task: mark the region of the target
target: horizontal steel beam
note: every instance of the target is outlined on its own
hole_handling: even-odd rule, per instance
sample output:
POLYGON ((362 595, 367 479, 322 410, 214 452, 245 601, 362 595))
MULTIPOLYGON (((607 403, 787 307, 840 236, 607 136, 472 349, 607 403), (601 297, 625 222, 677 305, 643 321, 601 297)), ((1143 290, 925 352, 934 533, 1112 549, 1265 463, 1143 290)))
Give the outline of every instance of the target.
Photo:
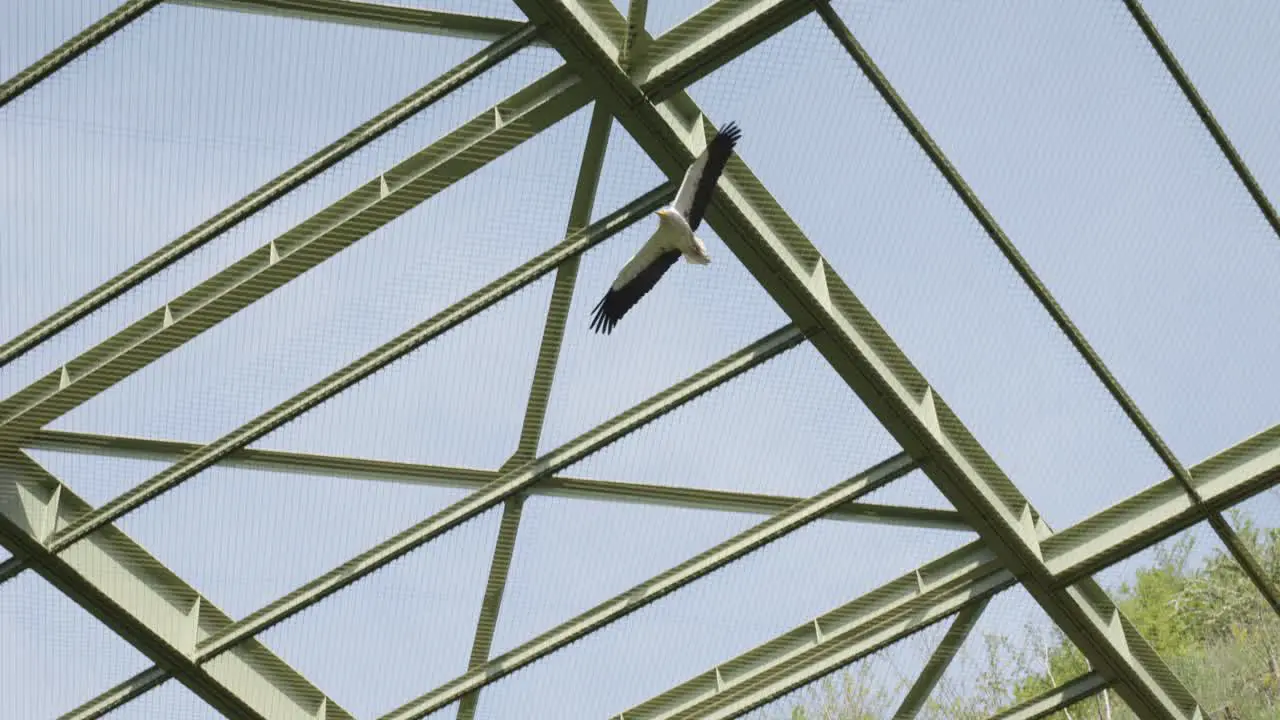
MULTIPOLYGON (((1059 594, 1039 552, 1040 533, 1048 531, 1040 517, 801 231, 737 155, 727 165, 707 217, 709 224, 798 326, 814 332, 812 342, 906 451, 925 459, 923 470, 999 555, 1037 601, 1107 679, 1118 678, 1117 689, 1134 710, 1152 717, 1191 720, 1200 714, 1194 698, 1092 580, 1059 594)), ((617 63, 612 47, 604 41, 622 16, 607 0, 515 0, 531 19, 545 29, 545 35, 668 177, 679 178, 715 129, 687 97, 656 107, 646 101, 644 92, 617 63)))
MULTIPOLYGON (((0 445, 16 445, 29 438, 35 430, 87 401, 109 387, 337 252, 356 240, 585 105, 591 97, 578 80, 562 68, 544 77, 362 187, 315 216, 206 281, 0 403, 0 445)), ((672 88, 672 78, 689 77, 690 68, 709 57, 725 63, 743 49, 741 36, 729 33, 710 43, 690 39, 694 51, 682 55, 683 60, 664 64, 662 72, 648 77, 646 88, 672 88)), ((191 232, 126 273, 134 285, 173 261, 165 252, 185 253, 214 237, 190 240, 191 232)), ((76 302, 83 303, 125 279, 123 275, 76 302)), ((681 56, 683 44, 668 44, 668 52, 681 56)), ((686 33, 687 22, 655 41, 661 41, 671 33, 686 33)), ((75 303, 53 317, 77 313, 75 303)), ((720 0, 727 5, 741 0, 720 0)))
MULTIPOLYGON (((148 363, 180 344, 185 338, 164 343, 156 342, 139 353, 140 345, 145 345, 147 336, 172 330, 177 321, 171 303, 139 324, 110 339, 97 349, 100 355, 94 356, 94 350, 37 383, 0 404, 0 424, 7 420, 26 420, 18 425, 18 432, 0 433, 0 443, 15 443, 30 435, 36 427, 65 412, 107 386, 148 363), (89 389, 84 381, 87 372, 103 370, 103 365, 115 364, 117 377, 99 376, 97 389, 89 389), (65 407, 57 408, 40 407, 45 403, 56 403, 58 395, 76 386, 77 380, 85 385, 81 391, 85 396, 75 399, 69 393, 65 407), (50 385, 54 375, 57 379, 55 391, 50 385)), ((251 635, 289 615, 297 608, 306 607, 346 584, 342 579, 334 577, 317 579, 316 587, 308 586, 268 608, 255 621, 255 629, 244 625, 241 629, 251 635)), ((516 97, 526 99, 535 90, 547 89, 544 105, 560 104, 564 115, 570 114, 563 106, 584 102, 579 84, 572 78, 565 78, 561 72, 552 75, 564 81, 557 87, 545 88, 548 78, 518 93, 516 97)), ((192 302, 183 317, 190 329, 193 336, 231 313, 225 311, 225 306, 212 306, 206 301, 192 302), (206 313, 211 307, 219 314, 206 313), (200 327, 196 327, 196 320, 200 320, 200 327)), ((95 702, 112 697, 133 696, 163 680, 166 674, 153 668, 108 691, 95 702)), ((155 477, 148 488, 138 490, 123 498, 106 514, 113 514, 133 506, 156 490, 171 487, 174 481, 180 481, 177 474, 169 474, 167 479, 157 482, 155 477)), ((234 271, 253 271, 265 260, 272 265, 283 260, 283 253, 272 243, 230 269, 234 271)), ((235 272, 233 278, 220 273, 217 283, 200 286, 206 293, 216 295, 225 289, 227 283, 244 285, 236 295, 223 300, 237 301, 262 286, 243 284, 241 272, 235 272)), ((76 535, 89 532, 90 525, 102 523, 106 515, 87 513, 78 528, 61 536, 62 542, 73 541, 76 535)), ((363 560, 377 565, 376 558, 399 553, 401 548, 385 546, 371 550, 363 560)), ((209 650, 209 657, 224 652, 249 636, 223 638, 223 643, 209 650)), ((498 105, 499 113, 486 112, 483 119, 487 124, 496 115, 508 120, 514 113, 509 102, 498 105)), ((416 155, 415 169, 423 163, 423 155, 435 149, 438 155, 455 158, 460 152, 457 142, 450 151, 441 153, 436 146, 416 155)), ((404 189, 391 184, 393 179, 384 175, 376 180, 380 190, 383 178, 398 191, 404 189)), ((464 133, 463 142, 474 140, 474 133, 464 133)), ((209 460, 217 453, 203 453, 201 462, 209 460)), ((676 64, 669 70, 674 73, 683 72, 682 66, 676 64)), ((324 223, 313 217, 308 223, 324 227, 324 223)), ((221 448, 229 450, 234 444, 223 442, 221 448)), ((340 222, 344 213, 330 213, 340 222)), ((103 532, 115 532, 109 525, 103 525, 103 532)), ((368 186, 356 192, 367 194, 368 186)), ((520 124, 529 125, 525 116, 520 124)), ((657 77, 655 83, 661 84, 663 78, 657 77)), ((192 464, 186 463, 186 471, 190 471, 192 464)), ((469 125, 462 130, 474 129, 469 125)))
MULTIPOLYGON (((194 654, 196 663, 210 662, 279 623, 356 582, 424 544, 535 485, 539 481, 580 460, 722 384, 799 345, 806 337, 791 325, 783 327, 550 452, 505 473, 476 492, 285 595, 198 644, 194 654)), ((654 210, 675 191, 669 183, 630 204, 623 212, 645 215, 654 210)), ((133 686, 144 684, 140 674, 122 684, 133 686)))
POLYGON ((562 68, 551 73, 437 141, 295 227, 31 385, 0 403, 0 445, 21 443, 38 428, 91 399, 115 383, 133 373, 356 242, 585 105, 590 96, 570 72, 562 68))
POLYGON ((1203 503, 1192 502, 1177 479, 1171 477, 1041 541, 1040 550, 1056 587, 1065 587, 1202 521, 1280 483, 1280 424, 1219 453, 1190 469, 1191 478, 1203 503))
MULTIPOLYGON (((642 32, 641 52, 632 56, 629 74, 645 91, 650 100, 656 102, 665 100, 803 18, 814 9, 813 0, 721 0, 712 3, 657 39, 652 39, 642 32)), ((614 33, 618 32, 616 17, 602 12, 595 19, 614 33)), ((610 43, 618 42, 610 37, 610 43)))
MULTIPOLYGON (((500 471, 383 461, 244 448, 231 453, 219 462, 219 466, 330 477, 477 490, 500 476, 500 471)), ((803 499, 798 497, 556 476, 541 481, 527 494, 608 502, 767 515, 780 513, 803 499)), ((36 435, 25 448, 87 455, 173 462, 202 447, 193 443, 46 430, 36 435)), ((830 511, 825 520, 895 525, 955 531, 971 530, 958 514, 949 510, 851 502, 830 511)))
MULTIPOLYGON (((1201 487, 1214 488, 1208 495, 1215 499, 1230 498, 1235 502, 1280 483, 1280 430, 1279 426, 1221 453, 1193 469, 1193 474, 1208 479, 1201 487)), ((1099 568, 1117 560, 1113 544, 1104 538, 1090 544, 1085 539, 1117 518, 1131 519, 1133 528, 1157 527, 1164 534, 1144 537, 1139 549, 1163 540, 1183 528, 1170 521, 1175 516, 1139 499, 1161 487, 1170 499, 1191 505, 1175 479, 1171 478, 1160 486, 1094 515, 1044 541, 1044 547, 1055 546, 1055 538, 1068 538, 1071 546, 1082 543, 1073 558, 1080 566, 1099 568)), ((664 717, 698 698, 708 698, 723 689, 725 677, 754 676, 757 670, 746 671, 738 667, 758 668, 760 672, 787 664, 795 647, 794 638, 804 638, 804 633, 796 630, 770 641, 743 656, 749 660, 736 660, 721 664, 720 685, 715 684, 715 668, 623 714, 627 720, 664 717), (726 666, 731 669, 729 675, 724 674, 726 666)), ((966 586, 947 590, 962 593, 976 593, 994 578, 1013 580, 1006 570, 997 563, 988 563, 995 555, 980 541, 953 552, 869 593, 854 603, 871 603, 871 607, 891 606, 911 598, 912 578, 920 577, 917 586, 982 564, 984 572, 967 575, 966 586)), ((827 664, 794 676, 797 687, 820 677, 830 669, 827 664)))
MULTIPOLYGON (((1188 471, 1071 319, 1017 248, 908 107, 832 7, 824 2, 819 9, 820 14, 848 53, 917 142, 1028 288, 1151 448, 1179 482, 1195 503, 1202 502, 1188 471)), ((1280 615, 1280 594, 1267 577, 1265 572, 1218 512, 1210 512, 1207 516, 1211 526, 1236 560, 1276 612, 1280 615)))
MULTIPOLYGON (((128 0, 53 50, 0 85, 0 109, 4 106, 87 51, 91 49, 159 4, 162 0, 128 0)), ((0 354, 0 367, 4 364, 0 354)))
POLYGON ((992 717, 988 720, 1038 720, 1065 709, 1106 689, 1108 684, 1096 671, 1090 671, 1064 684, 1046 691, 1040 695, 992 717))
MULTIPOLYGON (((228 231, 289 192, 307 182, 500 63, 531 43, 537 32, 531 25, 526 25, 474 55, 249 194, 217 214, 70 304, 0 346, 0 368, 18 358, 50 337, 75 323, 122 294, 228 231)), ((232 276, 223 272, 183 297, 216 298, 216 289, 229 286, 232 276)), ((72 365, 88 367, 109 357, 105 351, 81 355, 72 365)), ((114 338, 110 353, 120 352, 126 341, 125 332, 114 338)), ((31 387, 24 391, 28 403, 40 395, 31 387)), ((455 147, 458 138, 454 138, 446 147, 455 147)), ((0 409, 0 425, 5 412, 0 409)), ((248 297, 246 304, 256 298, 248 297)))
POLYGON ((820 518, 834 508, 877 490, 914 469, 916 464, 904 454, 899 454, 857 475, 791 507, 787 510, 601 603, 570 620, 409 702, 383 716, 383 720, 414 720, 425 717, 457 700, 634 612, 664 596, 781 538, 820 518))
POLYGON ((1015 578, 980 540, 945 555, 862 596, 801 625, 615 716, 619 720, 644 720, 707 719, 737 716, 961 611, 985 603, 990 597, 1017 583, 1015 578))
POLYGON ((324 22, 362 27, 489 41, 494 41, 520 28, 523 23, 517 20, 489 17, 356 0, 169 0, 173 4, 324 22))
MULTIPOLYGON (((781 328, 556 449, 502 476, 478 491, 241 620, 225 632, 200 644, 197 655, 205 662, 364 577, 427 542, 523 491, 545 477, 573 464, 709 391, 800 344, 806 337, 796 327, 788 325, 781 328)), ((645 209, 645 214, 650 213, 655 205, 645 209)))
MULTIPOLYGON (((185 481, 229 454, 314 406, 554 269, 568 258, 576 256, 654 211, 673 194, 670 182, 659 187, 524 264, 414 328, 212 444, 196 448, 167 469, 97 509, 89 509, 41 538, 41 550, 52 558, 81 546, 81 541, 119 532, 109 523, 136 507, 185 481)), ((254 635, 388 563, 429 539, 484 510, 459 510, 457 505, 432 518, 420 536, 400 535, 358 558, 359 569, 344 566, 239 623, 224 626, 213 640, 204 639, 189 656, 201 665, 252 639, 254 635)), ((760 354, 718 370, 725 379, 782 349, 792 347, 803 338, 798 332, 781 332, 771 336, 760 354)), ((135 677, 123 682, 135 695, 164 680, 164 675, 150 675, 145 678, 135 677)), ((518 480, 531 482, 546 473, 529 469, 518 480)), ((0 456, 0 475, 10 471, 5 458, 0 456)), ((106 691, 104 698, 123 694, 119 687, 106 691)), ((503 484, 502 477, 485 488, 503 484)), ((89 703, 98 706, 100 698, 89 703)))
MULTIPOLYGON (((43 545, 50 534, 92 511, 87 502, 25 455, 9 450, 0 463, 0 544, 30 559, 31 567, 152 660, 220 712, 236 718, 313 718, 323 705, 330 719, 353 716, 259 643, 246 644, 224 662, 201 666, 192 658, 198 641, 231 625, 233 620, 124 534, 113 528, 56 555, 43 545)), ((134 694, 127 688, 95 704, 100 715, 130 699, 134 694)))
POLYGON ((555 269, 560 263, 587 250, 650 214, 672 195, 673 189, 670 183, 658 187, 581 232, 567 238, 548 250, 400 335, 217 440, 188 454, 172 466, 123 493, 56 534, 46 543, 51 552, 59 552, 142 505, 186 481, 231 453, 244 447, 446 332, 555 269))

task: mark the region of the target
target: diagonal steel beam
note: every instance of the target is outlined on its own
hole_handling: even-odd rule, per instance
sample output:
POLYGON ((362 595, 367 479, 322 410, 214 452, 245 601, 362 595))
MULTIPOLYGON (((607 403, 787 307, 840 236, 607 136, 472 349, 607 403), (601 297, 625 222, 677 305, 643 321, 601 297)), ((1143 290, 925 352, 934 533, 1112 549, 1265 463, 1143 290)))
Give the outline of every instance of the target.
POLYGON ((129 24, 159 4, 161 0, 128 0, 53 50, 0 85, 0 109, 4 106, 52 74, 129 24))
MULTIPOLYGON (((175 262, 220 236, 289 192, 307 182, 401 124, 417 113, 433 105, 530 44, 537 35, 532 25, 525 25, 464 61, 439 77, 380 113, 204 222, 47 318, 0 346, 0 368, 13 361, 43 342, 175 262)), ((216 285, 206 283, 195 289, 211 296, 216 285)), ((81 365, 90 363, 91 358, 87 353, 78 360, 81 365)))
MULTIPOLYGON (((558 267, 536 363, 532 384, 516 452, 500 471, 505 472, 534 459, 538 447, 577 276, 580 256, 574 256, 558 267)), ((505 502, 468 665, 469 670, 480 667, 488 661, 514 550, 525 496, 516 495, 505 502)), ((611 116, 597 104, 593 111, 566 231, 570 236, 588 225, 595 200, 612 122, 611 116)), ((457 720, 473 720, 479 697, 478 691, 466 694, 459 702, 457 720)))
MULTIPOLYGON (((827 1, 820 1, 817 9, 828 27, 937 168, 1026 285, 1149 445, 1178 481, 1194 503, 1203 504, 1190 474, 1084 336, 1017 248, 908 107, 846 25, 827 1)), ((1218 512, 1210 512, 1207 519, 1214 530, 1276 613, 1280 615, 1280 594, 1250 552, 1218 512)))
MULTIPOLYGON (((0 461, 0 544, 30 558, 31 567, 181 682, 220 712, 236 718, 313 718, 320 707, 325 707, 329 720, 353 716, 258 642, 247 644, 223 663, 200 665, 192 659, 197 641, 232 624, 232 619, 119 530, 113 528, 59 555, 49 552, 43 542, 49 534, 91 511, 89 504, 21 452, 9 450, 0 461)), ((95 705, 102 714, 132 698, 134 688, 127 688, 95 705)))
POLYGON ((1064 684, 1046 691, 1038 696, 1007 710, 993 716, 988 720, 1038 720, 1065 709, 1106 689, 1108 683, 1095 671, 1090 671, 1064 684))
MULTIPOLYGON (((637 29, 639 54, 627 59, 633 64, 628 74, 644 89, 647 97, 655 102, 671 98, 690 85, 808 15, 814 9, 813 0, 721 0, 708 5, 658 39, 651 39, 642 28, 637 29)), ((620 26, 615 13, 602 12, 594 16, 595 21, 610 32, 598 34, 615 59, 619 59, 622 45, 618 45, 619 27, 627 27, 625 19, 620 26)), ((584 11, 592 12, 590 5, 584 5, 584 11)))
POLYGON ((582 107, 590 100, 584 88, 564 67, 547 75, 461 127, 340 200, 147 316, 0 403, 0 444, 20 443, 38 428, 77 407, 129 375, 327 259, 582 107))
POLYGON ((1193 503, 1176 478, 1169 478, 1044 539, 1040 546, 1046 567, 1051 571, 1055 587, 1065 587, 1152 545, 1207 519, 1210 513, 1220 512, 1280 483, 1280 424, 1221 452, 1190 469, 1192 477, 1203 503, 1193 503))
MULTIPOLYGON (((477 490, 501 475, 501 471, 296 453, 245 448, 232 453, 219 462, 219 466, 359 480, 389 482, 477 490)), ((779 513, 804 498, 744 492, 578 478, 557 475, 548 477, 526 492, 530 495, 666 507, 768 515, 779 513)), ((59 431, 43 431, 23 448, 96 456, 175 462, 202 446, 193 443, 59 431)), ((952 510, 855 502, 834 509, 825 519, 831 521, 873 523, 954 531, 970 531, 970 527, 952 510)), ((0 583, 7 576, 0 570, 0 583)))
MULTIPOLYGON (((358 0, 169 0, 174 4, 222 10, 324 22, 362 27, 487 41, 491 42, 519 29, 523 25, 521 21, 358 0)), ((546 45, 541 40, 534 44, 546 45)))
POLYGON ((615 720, 664 720, 733 717, 818 678, 960 612, 986 604, 991 597, 1018 582, 981 540, 960 548, 696 676, 651 699, 618 714, 615 720))
POLYGON ((893 716, 893 720, 914 720, 964 644, 987 607, 989 600, 984 600, 972 605, 967 606, 960 611, 893 716))
MULTIPOLYGON (((1029 592, 1108 680, 1112 679, 1131 708, 1150 717, 1188 719, 1201 715, 1195 700, 1130 623, 1091 580, 1058 593, 1040 554, 1040 535, 1049 531, 1039 516, 916 369, 741 160, 736 156, 728 164, 707 217, 712 227, 799 327, 814 330, 813 343, 908 453, 926 459, 924 471, 1024 583, 1029 592)), ((655 108, 616 62, 617 38, 605 43, 620 15, 614 6, 601 0, 515 0, 531 19, 546 29, 547 38, 586 81, 669 178, 680 177, 713 129, 687 97, 655 108)))
POLYGON ((1158 31, 1138 0, 1125 0, 1126 7, 1209 132, 1275 233, 1280 237, 1280 220, 1275 209, 1197 90, 1158 31))
MULTIPOLYGON (((816 634, 811 623, 773 639, 735 660, 726 662, 620 715, 629 720, 674 716, 736 685, 737 681, 789 672, 789 681, 782 684, 785 692, 816 680, 839 665, 799 662, 794 653, 832 639, 831 622, 819 622, 816 634)), ((867 594, 854 603, 880 612, 921 596, 918 603, 944 603, 942 579, 964 580, 964 587, 947 585, 945 593, 969 594, 972 609, 984 602, 993 581, 1002 589, 1016 582, 982 541, 965 546, 867 594)), ((1100 568, 1119 560, 1109 528, 1117 527, 1111 518, 1123 518, 1134 527, 1159 533, 1133 540, 1133 551, 1149 546, 1185 528, 1189 521, 1158 502, 1150 502, 1140 493, 1126 502, 1102 511, 1042 542, 1047 558, 1073 547, 1068 556, 1076 567, 1100 568)), ((1201 489, 1212 489, 1210 502, 1235 502, 1280 483, 1280 425, 1218 455, 1193 469, 1197 477, 1206 480, 1201 489)), ((1079 698, 1066 684, 1054 692, 1015 710, 1043 710, 1064 697, 1079 698)), ((1163 483, 1164 493, 1183 507, 1192 507, 1174 478, 1163 483)), ((941 618, 929 614, 903 630, 908 635, 941 618)), ((866 653, 877 647, 863 645, 866 653)), ((845 658, 845 662, 856 660, 859 655, 845 658)))
MULTIPOLYGON (((355 242, 344 237, 360 231, 347 222, 357 212, 376 222, 383 213, 371 214, 370 209, 403 213, 402 204, 425 191, 432 195, 466 174, 586 104, 589 97, 582 85, 562 68, 534 83, 324 211, 178 298, 0 403, 0 445, 21 443, 38 427, 53 420, 133 372, 333 254, 332 245, 355 242), (388 198, 381 198, 384 177, 391 192, 388 198), (300 244, 312 252, 295 252, 300 244)), ((650 73, 644 82, 645 90, 657 94, 673 91, 673 78, 688 78, 696 68, 726 63, 764 37, 759 25, 748 22, 752 14, 796 0, 770 0, 746 11, 748 21, 708 26, 709 40, 687 30, 695 18, 671 30, 656 43, 676 32, 684 41, 664 44, 662 53, 652 53, 652 60, 663 63, 661 72, 650 73)), ((745 0, 720 0, 714 7, 747 7, 745 0)), ((160 266, 140 271, 135 283, 158 270, 160 266)))
MULTIPOLYGON (((374 547, 251 614, 197 645, 193 656, 198 665, 212 661, 281 622, 354 583, 435 538, 531 487, 536 483, 736 377, 799 345, 806 337, 795 326, 787 325, 695 374, 560 447, 503 475, 478 491, 374 547)), ((675 191, 668 183, 628 206, 643 209, 636 212, 640 217, 653 211, 675 191)), ((163 680, 161 676, 148 685, 142 676, 155 670, 149 670, 121 684, 132 687, 147 685, 146 690, 163 680)), ((120 691, 115 687, 105 694, 110 695, 120 691)))
POLYGON ((669 182, 653 190, 580 233, 574 235, 360 358, 219 439, 194 451, 172 466, 125 492, 56 534, 45 544, 52 553, 60 552, 127 513, 179 485, 234 451, 242 448, 437 337, 548 273, 565 260, 583 252, 644 217, 672 194, 669 182))
POLYGON ((607 600, 480 667, 475 667, 458 677, 384 715, 382 720, 412 720, 424 717, 481 688, 614 622, 724 566, 819 519, 835 507, 877 490, 914 469, 915 464, 907 455, 900 453, 869 469, 789 508, 785 511, 607 600))
POLYGON ((201 644, 197 651, 202 662, 207 661, 351 584, 436 537, 523 491, 543 478, 581 460, 600 449, 736 377, 799 345, 806 337, 793 325, 786 325, 560 447, 502 476, 484 488, 248 616, 221 634, 201 644))

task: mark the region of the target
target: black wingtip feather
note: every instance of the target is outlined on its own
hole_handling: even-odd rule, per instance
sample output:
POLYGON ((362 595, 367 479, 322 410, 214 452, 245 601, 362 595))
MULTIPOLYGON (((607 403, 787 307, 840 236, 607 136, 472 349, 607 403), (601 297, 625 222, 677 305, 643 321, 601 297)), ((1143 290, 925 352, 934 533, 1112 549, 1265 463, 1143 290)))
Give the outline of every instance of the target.
POLYGON ((706 148, 706 161, 702 169, 703 174, 696 190, 686 218, 692 230, 696 230, 700 224, 719 178, 730 156, 734 153, 736 144, 740 138, 742 133, 735 121, 731 121, 719 129, 706 148))
POLYGON ((659 256, 626 284, 616 289, 611 287, 593 309, 593 317, 589 327, 594 331, 610 334, 618 322, 654 285, 662 276, 682 255, 679 250, 670 250, 659 256))
POLYGON ((614 292, 611 288, 592 310, 593 316, 589 328, 598 333, 611 334, 612 330, 621 316, 621 313, 617 313, 613 301, 614 292))
POLYGON ((726 138, 731 148, 735 145, 741 136, 741 129, 737 126, 736 121, 731 121, 717 131, 717 136, 722 136, 726 138))

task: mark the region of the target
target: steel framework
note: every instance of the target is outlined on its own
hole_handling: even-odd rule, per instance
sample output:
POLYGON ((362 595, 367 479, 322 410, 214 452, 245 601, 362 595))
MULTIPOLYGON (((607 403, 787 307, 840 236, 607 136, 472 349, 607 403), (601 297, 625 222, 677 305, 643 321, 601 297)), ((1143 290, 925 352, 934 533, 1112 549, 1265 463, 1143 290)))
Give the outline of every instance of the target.
MULTIPOLYGON (((67 713, 66 718, 98 718, 174 677, 218 711, 235 718, 351 718, 351 714, 259 641, 263 632, 493 507, 504 507, 466 672, 387 713, 386 718, 419 718, 458 702, 458 718, 472 719, 484 687, 820 518, 976 531, 979 539, 616 715, 620 719, 734 717, 929 626, 956 618, 893 717, 915 718, 994 594, 1020 584, 1086 656, 1093 670, 997 717, 1039 718, 1109 687, 1145 718, 1203 719, 1205 711, 1090 575, 1205 520, 1278 614, 1280 594, 1222 516, 1222 511, 1280 482, 1280 425, 1188 469, 1178 460, 827 0, 718 0, 657 38, 645 31, 646 1, 632 0, 625 15, 608 0, 515 0, 527 23, 349 0, 182 0, 179 4, 487 41, 483 50, 112 279, 0 346, 1 369, 517 53, 535 43, 558 52, 564 64, 174 299, 0 401, 0 542, 13 556, 0 565, 0 584, 29 569, 37 572, 150 658, 155 665, 67 713), (582 253, 655 211, 715 127, 683 89, 810 14, 815 12, 915 140, 1170 472, 1168 479, 1065 529, 1052 531, 742 160, 731 160, 706 219, 790 320, 784 326, 551 451, 538 453, 582 253), (317 383, 208 444, 54 431, 47 425, 590 103, 593 110, 563 241, 317 383), (464 488, 467 497, 235 621, 120 530, 115 521, 214 465, 464 488), (769 359, 807 342, 817 349, 904 450, 807 499, 561 476, 573 463, 769 359), (248 445, 534 281, 553 273, 554 283, 516 452, 499 469, 483 470, 249 449, 248 445), (491 649, 526 498, 532 494, 761 514, 768 519, 495 657, 491 649), (172 465, 96 508, 31 459, 28 449, 165 460, 172 465), (596 222, 590 222, 612 121, 617 120, 670 180, 596 222), (914 470, 922 470, 956 509, 938 510, 859 502, 861 498, 914 470)), ((157 0, 130 0, 0 86, 0 109, 161 3, 157 0)), ((1136 0, 1124 3, 1277 235, 1280 221, 1265 195, 1136 0)))

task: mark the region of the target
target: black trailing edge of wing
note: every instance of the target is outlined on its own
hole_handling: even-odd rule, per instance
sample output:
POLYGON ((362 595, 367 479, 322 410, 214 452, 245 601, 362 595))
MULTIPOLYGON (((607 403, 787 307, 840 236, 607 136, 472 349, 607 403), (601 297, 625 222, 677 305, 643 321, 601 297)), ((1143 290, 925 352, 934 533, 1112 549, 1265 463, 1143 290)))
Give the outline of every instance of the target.
POLYGON ((610 288, 602 299, 594 308, 590 328, 595 331, 610 334, 617 323, 657 282, 662 276, 681 256, 680 251, 672 250, 661 255, 620 288, 616 289, 610 288))

